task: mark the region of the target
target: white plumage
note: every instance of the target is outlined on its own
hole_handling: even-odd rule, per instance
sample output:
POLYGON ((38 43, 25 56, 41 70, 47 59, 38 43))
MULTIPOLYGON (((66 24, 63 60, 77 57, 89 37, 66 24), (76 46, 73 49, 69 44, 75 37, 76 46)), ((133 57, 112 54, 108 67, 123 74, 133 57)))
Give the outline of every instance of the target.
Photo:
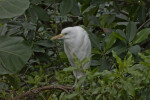
MULTIPOLYGON (((61 32, 61 34, 56 36, 51 39, 53 40, 59 38, 59 39, 63 39, 64 41, 64 49, 69 61, 71 65, 71 66, 76 67, 77 65, 75 64, 74 57, 74 53, 78 59, 79 63, 80 62, 85 58, 89 58, 91 55, 91 43, 87 33, 82 27, 78 26, 73 26, 75 27, 70 27, 64 28, 61 32)), ((77 79, 78 79, 84 75, 84 72, 81 70, 74 70, 73 73, 76 78, 77 79)), ((84 69, 88 68, 90 65, 90 60, 88 63, 81 67, 83 67, 83 69, 84 69)))

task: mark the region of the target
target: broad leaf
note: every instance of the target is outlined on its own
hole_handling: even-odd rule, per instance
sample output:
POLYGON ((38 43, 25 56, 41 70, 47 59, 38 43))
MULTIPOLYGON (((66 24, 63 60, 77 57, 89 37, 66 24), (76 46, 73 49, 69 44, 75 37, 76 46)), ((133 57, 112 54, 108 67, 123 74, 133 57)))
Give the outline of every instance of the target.
POLYGON ((105 38, 104 43, 104 49, 105 51, 112 47, 112 46, 116 41, 116 37, 114 36, 112 35, 114 34, 110 34, 109 36, 105 38))
POLYGON ((140 52, 141 51, 141 47, 138 45, 134 45, 136 46, 131 46, 129 49, 130 52, 134 54, 136 54, 140 52))
POLYGON ((133 44, 136 44, 141 42, 148 38, 148 36, 150 33, 150 28, 146 28, 137 33, 133 41, 133 44))
POLYGON ((89 35, 89 37, 91 41, 92 46, 100 50, 101 49, 100 46, 100 42, 97 36, 94 34, 88 31, 89 35))
POLYGON ((0 18, 11 18, 17 16, 18 16, 24 13, 27 8, 29 7, 29 2, 30 4, 29 0, 0 0, 0 18))
POLYGON ((23 39, 18 37, 6 37, 2 36, 4 37, 0 37, 0 74, 8 74, 15 73, 19 71, 23 68, 25 64, 28 60, 31 55, 32 52, 31 51, 30 47, 29 47, 23 43, 23 39))
POLYGON ((80 15, 80 10, 77 2, 75 1, 77 0, 70 0, 73 1, 73 6, 71 10, 72 14, 77 16, 80 15))
POLYGON ((126 39, 118 33, 116 32, 111 33, 117 38, 125 42, 126 42, 126 39))
POLYGON ((126 28, 126 36, 129 42, 130 42, 134 39, 137 29, 136 24, 133 22, 129 22, 126 28))
POLYGON ((97 17, 93 16, 89 16, 87 17, 89 25, 98 26, 100 26, 100 22, 97 17))
POLYGON ((121 79, 120 82, 122 83, 123 87, 127 92, 128 90, 128 94, 132 96, 136 95, 135 94, 135 90, 133 84, 130 84, 132 83, 128 80, 125 80, 121 79))
POLYGON ((63 0, 60 6, 60 11, 61 15, 65 15, 70 12, 73 6, 73 0, 63 0))
POLYGON ((41 41, 36 41, 38 42, 34 43, 40 46, 42 46, 48 48, 53 47, 55 45, 49 40, 39 40, 41 41))
POLYGON ((40 19, 41 20, 45 21, 49 21, 49 16, 45 10, 38 6, 32 6, 29 10, 30 16, 31 14, 31 17, 32 21, 34 19, 35 21, 36 17, 40 19))

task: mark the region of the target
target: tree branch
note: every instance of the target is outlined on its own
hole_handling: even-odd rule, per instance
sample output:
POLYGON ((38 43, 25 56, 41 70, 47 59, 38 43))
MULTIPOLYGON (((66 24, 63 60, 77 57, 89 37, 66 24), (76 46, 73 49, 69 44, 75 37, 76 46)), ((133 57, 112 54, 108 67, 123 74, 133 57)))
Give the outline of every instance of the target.
POLYGON ((138 31, 149 22, 150 22, 150 18, 140 26, 137 30, 138 31))
POLYGON ((55 89, 59 89, 65 91, 68 95, 69 93, 68 89, 69 90, 73 90, 73 87, 72 86, 68 86, 56 85, 52 85, 48 86, 45 86, 33 89, 21 94, 21 95, 15 97, 10 100, 16 100, 21 99, 29 95, 36 94, 37 94, 42 91, 47 90, 55 89))

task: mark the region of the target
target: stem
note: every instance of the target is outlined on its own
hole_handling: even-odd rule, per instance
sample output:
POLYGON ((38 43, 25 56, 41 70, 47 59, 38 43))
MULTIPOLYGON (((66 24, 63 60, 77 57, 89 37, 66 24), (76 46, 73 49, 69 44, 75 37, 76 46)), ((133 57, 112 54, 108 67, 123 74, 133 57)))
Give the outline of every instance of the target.
POLYGON ((138 31, 143 27, 149 22, 150 22, 150 18, 144 22, 137 30, 138 31))

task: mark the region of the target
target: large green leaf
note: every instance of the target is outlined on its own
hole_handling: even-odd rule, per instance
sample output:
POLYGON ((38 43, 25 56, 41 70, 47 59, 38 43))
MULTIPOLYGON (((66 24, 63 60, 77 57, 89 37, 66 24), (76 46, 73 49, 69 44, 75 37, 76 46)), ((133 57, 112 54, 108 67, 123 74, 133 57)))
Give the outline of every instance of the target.
POLYGON ((50 18, 46 11, 40 7, 38 6, 32 6, 29 10, 30 16, 31 14, 31 19, 34 20, 37 18, 44 21, 49 21, 49 17, 50 18))
POLYGON ((100 50, 101 49, 100 46, 100 42, 97 36, 91 32, 89 31, 88 30, 90 40, 93 47, 94 47, 100 50))
POLYGON ((130 52, 136 55, 137 54, 141 51, 141 47, 138 45, 134 45, 136 46, 131 46, 129 49, 130 52))
POLYGON ((137 28, 135 23, 133 22, 129 22, 126 28, 126 36, 129 42, 131 42, 134 38, 136 34, 137 28))
POLYGON ((3 36, 1 37, 0 38, 0 74, 8 74, 15 73, 21 70, 24 66, 27 61, 31 55, 32 51, 31 51, 30 47, 29 47, 23 43, 23 39, 18 37, 9 37, 3 36))
POLYGON ((24 13, 27 8, 28 8, 30 3, 29 0, 0 0, 0 18, 11 18, 17 16, 18 16, 24 13))
POLYGON ((77 2, 75 1, 77 0, 72 0, 73 2, 73 6, 71 10, 72 14, 77 16, 80 15, 80 9, 77 2))
POLYGON ((70 12, 73 6, 73 0, 63 0, 60 6, 60 11, 61 15, 65 15, 70 12))
POLYGON ((112 47, 112 46, 116 41, 116 37, 112 34, 114 33, 111 34, 107 37, 105 38, 104 43, 104 49, 105 51, 112 47))
POLYGON ((148 38, 148 36, 150 33, 150 28, 146 28, 137 33, 133 41, 133 44, 139 43, 143 41, 148 38))
POLYGON ((125 42, 126 42, 126 38, 123 37, 123 36, 116 32, 111 33, 117 38, 125 42))

